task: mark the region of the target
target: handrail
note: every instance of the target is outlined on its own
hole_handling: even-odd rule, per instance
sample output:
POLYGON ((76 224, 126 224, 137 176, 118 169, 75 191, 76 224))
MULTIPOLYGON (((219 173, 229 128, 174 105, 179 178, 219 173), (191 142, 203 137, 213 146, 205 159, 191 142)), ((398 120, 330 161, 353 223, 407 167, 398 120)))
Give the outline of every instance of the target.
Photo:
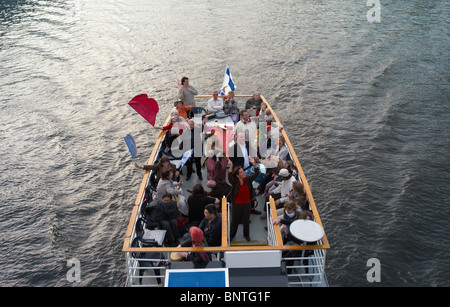
POLYGON ((222 211, 222 236, 221 245, 223 246, 227 246, 228 244, 228 215, 227 200, 225 196, 222 199, 222 205, 221 203, 222 211))
MULTIPOLYGON (((137 216, 139 211, 139 207, 143 199, 145 190, 149 179, 150 171, 146 170, 139 189, 138 195, 135 202, 127 229, 123 246, 123 251, 131 245, 131 237, 134 230, 134 226, 137 219, 137 216)), ((155 159, 159 149, 161 143, 165 135, 164 131, 161 131, 156 142, 151 154, 147 162, 147 164, 153 163, 155 159)), ((164 125, 167 125, 170 120, 170 115, 165 121, 164 125)))
MULTIPOLYGON (((212 96, 210 95, 196 95, 195 98, 212 98, 212 96)), ((252 95, 236 95, 233 97, 252 97, 252 95)), ((218 95, 223 98, 223 97, 227 97, 227 95, 218 95)))
MULTIPOLYGON (((253 246, 249 245, 237 246, 228 246, 228 209, 226 197, 222 197, 222 241, 221 246, 213 247, 124 247, 123 252, 203 252, 201 251, 210 252, 241 251, 284 250, 295 250, 318 249, 327 248, 320 245, 283 245, 280 226, 278 225, 274 225, 274 229, 277 242, 277 245, 271 246, 253 246)), ((276 211, 276 207, 274 199, 270 196, 269 202, 272 219, 277 219, 276 211)))
MULTIPOLYGON (((277 245, 278 246, 280 247, 283 246, 283 240, 281 234, 281 228, 279 224, 275 225, 274 224, 274 229, 276 237, 277 245)), ((275 202, 272 196, 270 196, 269 201, 272 220, 274 220, 278 218, 276 212, 276 207, 275 202)))
MULTIPOLYGON (((285 129, 282 129, 282 134, 285 139, 286 143, 288 147, 295 165, 299 173, 304 187, 307 194, 308 198, 314 217, 315 221, 323 228, 323 226, 314 200, 307 180, 300 163, 297 157, 293 147, 286 133, 285 129)), ((265 102, 275 120, 279 126, 283 126, 282 125, 278 118, 276 114, 265 98, 261 94, 261 99, 265 102)), ((322 239, 322 244, 323 248, 330 248, 330 246, 324 229, 324 235, 322 239)))

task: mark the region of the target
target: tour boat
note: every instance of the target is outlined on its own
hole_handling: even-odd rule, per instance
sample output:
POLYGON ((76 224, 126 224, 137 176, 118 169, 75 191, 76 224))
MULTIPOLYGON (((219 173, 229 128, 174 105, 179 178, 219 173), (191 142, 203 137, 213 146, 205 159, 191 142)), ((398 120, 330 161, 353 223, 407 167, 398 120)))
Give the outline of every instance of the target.
MULTIPOLYGON (((330 247, 318 210, 306 178, 293 147, 288 138, 289 131, 297 128, 283 126, 267 100, 261 95, 262 100, 270 111, 274 120, 271 126, 283 127, 280 134, 284 136, 289 153, 287 160, 291 160, 296 167, 298 179, 302 182, 305 189, 310 210, 315 218, 311 221, 294 222, 291 226, 292 233, 294 223, 296 232, 302 232, 302 243, 284 242, 280 225, 274 225, 273 221, 278 218, 275 200, 271 197, 257 196, 258 206, 256 210, 270 212, 264 220, 257 214, 250 214, 250 242, 243 237, 242 225, 239 225, 236 236, 230 241, 230 203, 224 194, 221 199, 222 238, 220 246, 188 247, 167 246, 164 242, 164 231, 155 226, 149 228, 145 221, 143 207, 155 192, 152 171, 145 170, 127 228, 122 250, 125 254, 127 274, 126 285, 132 287, 293 287, 323 287, 328 285, 325 273, 326 252, 330 247), (191 253, 208 252, 212 259, 206 263, 179 261, 175 256, 180 252, 187 252, 191 253)), ((187 199, 194 184, 201 183, 206 191, 210 191, 205 185, 208 181, 206 170, 202 170, 203 181, 195 173, 186 181, 186 165, 181 172, 183 196, 187 199)), ((166 133, 162 130, 148 159, 147 164, 155 164, 166 152, 163 143, 166 133)), ((219 112, 205 123, 205 127, 222 127, 233 126, 236 119, 219 112)), ((196 111, 203 112, 210 95, 197 95, 196 100, 196 111)), ((253 95, 235 95, 239 109, 245 108, 245 102, 253 95)), ((171 162, 178 167, 182 164, 182 156, 170 155, 171 162)), ((260 171, 264 175, 265 166, 261 162, 260 171)), ((226 145, 235 141, 226 139, 226 145)), ((166 126, 170 120, 170 114, 165 123, 166 126)), ((202 118, 197 116, 197 120, 202 118)))

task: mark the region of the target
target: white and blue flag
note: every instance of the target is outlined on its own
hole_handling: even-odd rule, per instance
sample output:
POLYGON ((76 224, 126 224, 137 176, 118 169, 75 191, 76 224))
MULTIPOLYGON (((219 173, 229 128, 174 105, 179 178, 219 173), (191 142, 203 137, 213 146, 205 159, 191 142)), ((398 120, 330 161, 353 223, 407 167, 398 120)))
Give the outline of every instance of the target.
POLYGON ((226 68, 223 82, 222 87, 219 91, 219 95, 227 95, 229 91, 235 91, 236 87, 232 79, 232 77, 229 69, 227 64, 226 68))
POLYGON ((192 155, 194 151, 194 149, 193 149, 186 151, 183 155, 181 161, 179 169, 181 170, 185 164, 192 155))

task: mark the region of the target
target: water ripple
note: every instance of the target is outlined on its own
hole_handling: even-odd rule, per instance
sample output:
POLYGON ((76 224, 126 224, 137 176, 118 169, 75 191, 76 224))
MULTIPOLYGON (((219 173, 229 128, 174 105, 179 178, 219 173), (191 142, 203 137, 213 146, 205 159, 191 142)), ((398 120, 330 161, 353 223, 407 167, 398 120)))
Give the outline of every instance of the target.
POLYGON ((0 105, 0 156, 0 199, 3 205, 0 227, 7 236, 0 248, 1 286, 123 286, 126 274, 122 244, 131 210, 142 178, 142 172, 136 170, 123 140, 125 134, 132 134, 138 145, 138 159, 142 164, 148 157, 158 133, 126 104, 138 93, 149 93, 160 105, 159 123, 168 114, 177 89, 174 82, 186 74, 200 93, 209 93, 221 84, 225 65, 229 65, 240 94, 261 91, 271 103, 286 128, 309 182, 332 248, 327 254, 327 276, 331 286, 371 286, 365 278, 366 260, 379 257, 383 267, 382 286, 440 286, 448 284, 448 241, 449 199, 449 120, 448 3, 444 1, 416 1, 383 3, 381 24, 371 24, 366 21, 367 6, 350 1, 250 1, 222 8, 216 0, 173 3, 150 1, 4 1, 0 3, 0 82, 2 86, 0 105), (74 257, 82 261, 82 283, 72 285, 66 281, 67 260, 74 257))

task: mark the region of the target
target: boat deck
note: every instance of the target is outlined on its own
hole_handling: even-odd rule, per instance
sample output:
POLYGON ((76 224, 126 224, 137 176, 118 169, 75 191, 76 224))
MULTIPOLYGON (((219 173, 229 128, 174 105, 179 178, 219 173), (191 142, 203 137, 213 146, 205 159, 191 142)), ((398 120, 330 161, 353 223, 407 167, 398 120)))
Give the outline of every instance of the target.
MULTIPOLYGON (((227 199, 222 197, 222 245, 218 247, 188 248, 166 247, 162 243, 156 247, 144 247, 134 244, 137 240, 136 230, 141 208, 144 198, 145 190, 149 184, 150 172, 146 171, 142 181, 127 231, 123 249, 126 254, 128 275, 127 286, 159 286, 164 285, 165 273, 171 269, 180 267, 189 268, 193 263, 179 263, 171 261, 170 256, 173 251, 188 251, 192 252, 205 251, 213 253, 214 258, 206 267, 222 267, 227 268, 232 286, 327 286, 324 269, 326 250, 329 246, 326 234, 315 245, 284 245, 281 238, 280 227, 271 223, 277 217, 274 200, 270 198, 270 202, 266 203, 266 198, 261 195, 257 196, 258 205, 256 209, 264 213, 264 206, 270 206, 270 213, 266 218, 262 219, 260 214, 250 214, 250 242, 244 238, 242 225, 240 225, 234 239, 230 243, 229 236, 229 209, 227 199)), ((303 172, 284 129, 282 132, 289 148, 289 157, 294 163, 299 171, 299 175, 304 185, 315 221, 321 223, 312 195, 303 172)), ((186 178, 187 171, 185 165, 182 170, 183 189, 186 199, 190 195, 187 191, 192 189, 196 183, 202 184, 207 192, 206 184, 208 180, 206 168, 202 170, 202 181, 194 172, 188 181, 186 178)), ((162 131, 147 164, 152 164, 162 156, 161 143, 164 135, 162 131)), ((263 100, 271 110, 277 123, 281 126, 280 122, 263 96, 263 100)), ((182 160, 173 158, 171 162, 179 166, 182 160)), ((196 96, 207 100, 211 96, 196 96)), ((226 121, 231 119, 226 118, 213 121, 226 121)), ((249 95, 241 95, 236 98, 244 97, 248 99, 249 95)), ((264 174, 265 170, 262 165, 261 170, 264 174)), ((197 105, 202 104, 198 100, 197 105)))

